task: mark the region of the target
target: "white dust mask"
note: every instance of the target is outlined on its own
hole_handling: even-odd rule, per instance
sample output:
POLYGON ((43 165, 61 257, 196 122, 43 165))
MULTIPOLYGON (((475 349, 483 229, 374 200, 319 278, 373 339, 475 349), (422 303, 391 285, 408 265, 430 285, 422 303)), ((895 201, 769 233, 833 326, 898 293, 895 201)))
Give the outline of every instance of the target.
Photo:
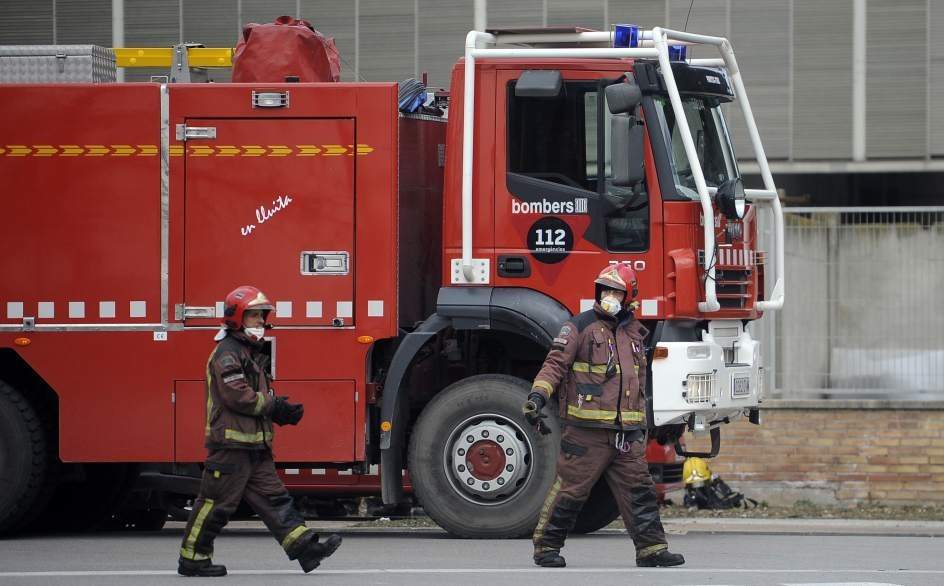
POLYGON ((265 327, 257 327, 251 328, 247 327, 243 329, 248 335, 253 337, 258 340, 264 339, 265 331, 265 327))
POLYGON ((616 298, 610 295, 605 295, 601 297, 600 306, 604 311, 613 316, 617 315, 621 309, 621 302, 616 298))

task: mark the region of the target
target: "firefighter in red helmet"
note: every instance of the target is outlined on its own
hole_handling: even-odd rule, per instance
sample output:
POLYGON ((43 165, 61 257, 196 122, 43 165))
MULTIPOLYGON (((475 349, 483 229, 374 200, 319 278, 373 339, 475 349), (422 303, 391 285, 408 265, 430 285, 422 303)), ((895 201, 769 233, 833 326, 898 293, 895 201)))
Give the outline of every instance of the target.
POLYGON ((660 517, 655 489, 645 460, 646 442, 646 359, 644 340, 648 331, 634 316, 635 299, 638 294, 636 274, 628 263, 614 263, 603 269, 595 281, 596 292, 594 308, 577 315, 564 324, 533 383, 532 390, 523 408, 527 421, 545 433, 549 433, 542 421, 544 406, 555 391, 559 391, 560 416, 563 427, 556 479, 547 497, 533 536, 535 564, 546 567, 562 567, 566 565, 560 551, 593 487, 602 476, 610 486, 627 529, 635 544, 637 567, 679 566, 685 562, 683 556, 669 552, 660 517))
POLYGON ((275 396, 270 387, 271 381, 267 356, 263 351, 263 340, 272 304, 260 290, 251 286, 241 286, 226 296, 223 328, 216 337, 217 344, 207 363, 207 402, 205 442, 208 452, 200 489, 185 530, 178 563, 178 573, 187 576, 221 576, 226 574, 226 567, 211 563, 214 541, 243 498, 260 517, 282 546, 290 559, 298 560, 305 573, 310 572, 339 547, 342 537, 333 534, 322 542, 314 531, 307 527, 275 469, 272 453, 273 425, 298 424, 304 413, 303 405, 288 402, 288 397, 275 396))

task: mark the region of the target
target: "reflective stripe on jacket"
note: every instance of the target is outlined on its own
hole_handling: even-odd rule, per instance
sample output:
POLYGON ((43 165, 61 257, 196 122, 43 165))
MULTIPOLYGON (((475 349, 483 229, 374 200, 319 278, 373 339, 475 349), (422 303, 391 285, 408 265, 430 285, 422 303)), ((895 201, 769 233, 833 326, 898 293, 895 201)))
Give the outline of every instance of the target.
POLYGON ((274 435, 270 417, 275 398, 269 394, 269 375, 265 363, 267 358, 262 351, 262 343, 249 338, 245 333, 229 331, 212 352, 207 365, 207 394, 205 440, 206 447, 212 449, 236 448, 241 449, 270 449, 274 435))
POLYGON ((648 332, 633 315, 619 322, 595 304, 593 309, 580 313, 564 324, 533 383, 533 390, 541 392, 549 397, 559 390, 560 412, 562 419, 573 425, 621 429, 645 426, 645 413, 646 357, 644 347, 644 339, 648 332))

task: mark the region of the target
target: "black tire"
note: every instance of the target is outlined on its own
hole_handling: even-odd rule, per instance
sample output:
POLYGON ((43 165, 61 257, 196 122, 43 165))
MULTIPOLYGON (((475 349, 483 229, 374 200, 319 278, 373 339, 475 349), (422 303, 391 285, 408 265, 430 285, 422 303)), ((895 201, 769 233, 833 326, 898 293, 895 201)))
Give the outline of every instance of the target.
POLYGON ((42 421, 35 410, 21 393, 0 380, 0 536, 12 534, 21 528, 25 521, 35 516, 37 506, 47 492, 46 487, 49 474, 50 447, 47 440, 42 421))
POLYGON ((410 445, 409 472, 415 493, 426 512, 434 521, 454 536, 466 538, 513 538, 529 535, 535 527, 543 502, 556 476, 556 459, 559 448, 559 427, 552 404, 545 408, 549 416, 545 421, 553 433, 544 436, 527 424, 521 412, 531 386, 524 380, 504 375, 478 375, 457 382, 440 392, 424 409, 413 429, 410 445), (479 433, 487 426, 500 432, 492 438, 506 443, 491 442, 499 449, 502 474, 512 465, 515 474, 506 481, 478 482, 477 489, 496 491, 484 497, 474 494, 462 484, 457 468, 463 461, 453 458, 453 448, 472 434, 462 435, 468 430, 479 433), (507 460, 504 455, 510 447, 512 451, 507 460))
POLYGON ((587 501, 583 507, 572 532, 578 534, 584 534, 591 533, 608 525, 618 518, 620 514, 617 504, 610 488, 605 478, 601 477, 593 487, 587 501))

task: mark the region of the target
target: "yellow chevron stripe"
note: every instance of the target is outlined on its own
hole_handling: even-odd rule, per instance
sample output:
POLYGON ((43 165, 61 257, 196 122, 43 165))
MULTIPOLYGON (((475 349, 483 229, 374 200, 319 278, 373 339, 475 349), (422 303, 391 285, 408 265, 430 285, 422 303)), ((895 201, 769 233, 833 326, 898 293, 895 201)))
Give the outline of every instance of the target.
POLYGON ((292 153, 292 149, 286 146, 282 145, 269 145, 269 151, 268 156, 275 156, 280 157, 285 156, 292 153))
POLYGON ((8 156, 27 156, 32 153, 32 148, 24 145, 7 145, 8 156))
POLYGON ((240 147, 227 145, 228 146, 219 146, 216 154, 219 156, 238 156, 241 152, 240 147))
POLYGON ((188 155, 197 157, 208 156, 214 154, 216 149, 212 146, 200 145, 191 146, 188 151, 188 155))
MULTIPOLYGON (((376 150, 369 145, 361 144, 344 146, 335 144, 321 145, 270 145, 266 146, 254 145, 192 145, 174 144, 169 146, 169 155, 173 157, 188 155, 198 157, 220 156, 225 157, 256 157, 260 156, 283 157, 289 156, 310 157, 317 156, 366 155, 376 150)), ((156 156, 159 152, 159 145, 130 145, 126 144, 106 145, 53 145, 43 144, 41 145, 0 145, 0 156, 13 157, 52 157, 56 156, 69 157, 103 157, 156 156)))
POLYGON ((324 156, 337 156, 345 154, 347 152, 347 148, 341 145, 332 144, 330 145, 322 145, 324 149, 324 156))
POLYGON ((298 156, 314 156, 322 152, 322 150, 319 146, 315 145, 295 145, 298 150, 298 156))

